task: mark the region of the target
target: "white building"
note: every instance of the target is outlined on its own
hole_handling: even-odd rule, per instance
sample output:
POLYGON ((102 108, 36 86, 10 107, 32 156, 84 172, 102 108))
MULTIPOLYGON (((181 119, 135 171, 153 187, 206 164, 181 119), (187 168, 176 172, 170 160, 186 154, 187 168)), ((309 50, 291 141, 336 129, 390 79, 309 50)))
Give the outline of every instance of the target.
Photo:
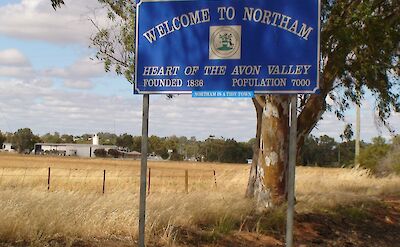
POLYGON ((117 149, 117 147, 115 146, 104 145, 82 144, 73 144, 65 143, 67 144, 44 143, 37 143, 35 144, 35 148, 34 150, 35 154, 41 154, 52 153, 64 156, 90 157, 95 157, 95 151, 98 149, 104 149, 107 151, 111 149, 117 149))
POLYGON ((99 145, 99 136, 96 134, 95 134, 92 139, 93 141, 92 140, 93 144, 94 145, 99 145))
POLYGON ((117 146, 105 145, 99 145, 99 138, 97 134, 92 138, 93 144, 84 144, 62 143, 58 144, 58 143, 35 143, 34 154, 55 154, 65 156, 90 157, 95 157, 95 151, 98 149, 103 149, 107 151, 111 149, 117 149, 117 146))
POLYGON ((15 147, 10 143, 3 143, 2 147, 1 148, 2 151, 11 152, 16 152, 15 147))

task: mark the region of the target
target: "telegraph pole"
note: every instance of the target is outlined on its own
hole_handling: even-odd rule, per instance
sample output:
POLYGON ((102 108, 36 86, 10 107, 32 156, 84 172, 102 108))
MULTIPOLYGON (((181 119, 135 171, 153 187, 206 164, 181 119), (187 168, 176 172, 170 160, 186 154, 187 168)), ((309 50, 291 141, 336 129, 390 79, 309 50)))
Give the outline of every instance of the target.
POLYGON ((359 165, 360 146, 360 106, 358 103, 356 106, 356 125, 355 142, 355 164, 356 166, 359 165))

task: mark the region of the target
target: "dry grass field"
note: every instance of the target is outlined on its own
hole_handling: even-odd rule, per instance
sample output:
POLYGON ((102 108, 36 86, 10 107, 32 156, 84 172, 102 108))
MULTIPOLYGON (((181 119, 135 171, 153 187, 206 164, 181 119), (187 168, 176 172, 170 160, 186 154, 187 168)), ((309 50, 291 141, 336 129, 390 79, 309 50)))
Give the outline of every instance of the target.
MULTIPOLYGON (((100 159, 82 159, 66 157, 32 156, 24 156, 0 153, 0 246, 135 246, 137 237, 139 177, 139 161, 100 159), (105 194, 102 194, 103 170, 106 170, 105 194), (51 167, 50 191, 47 190, 48 167, 51 167)), ((284 207, 275 209, 267 213, 257 214, 252 200, 244 198, 249 169, 248 165, 170 162, 148 162, 151 169, 151 185, 147 208, 147 239, 149 246, 282 246, 285 211, 284 207), (185 192, 185 170, 188 170, 188 187, 189 193, 185 192)), ((296 230, 296 240, 310 246, 343 246, 334 244, 335 237, 318 230, 318 226, 326 225, 334 225, 341 220, 338 216, 361 221, 372 220, 367 212, 382 216, 388 225, 377 225, 377 229, 392 229, 400 231, 399 214, 389 208, 396 204, 382 204, 389 200, 396 201, 400 193, 400 178, 395 176, 382 178, 373 177, 364 169, 336 169, 305 167, 298 167, 296 176, 296 230), (322 213, 330 220, 328 224, 322 213), (323 243, 315 242, 315 238, 323 243), (366 210, 359 210, 365 206, 366 210)), ((352 235, 343 240, 354 239, 355 246, 383 246, 381 245, 356 245, 365 239, 356 234, 357 238, 352 235)), ((346 220, 339 224, 334 234, 340 235, 341 227, 347 228, 346 220)), ((389 238, 382 243, 398 240, 389 238)))

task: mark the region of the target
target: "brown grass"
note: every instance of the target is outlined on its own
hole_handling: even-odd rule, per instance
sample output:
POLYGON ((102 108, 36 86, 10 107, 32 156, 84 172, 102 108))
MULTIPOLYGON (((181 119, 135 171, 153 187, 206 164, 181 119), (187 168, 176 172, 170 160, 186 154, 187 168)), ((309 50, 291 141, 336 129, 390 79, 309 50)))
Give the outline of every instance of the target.
MULTIPOLYGON (((137 237, 139 174, 139 161, 66 158, 65 157, 27 156, 0 154, 0 241, 9 242, 24 241, 32 245, 40 245, 59 238, 72 242, 76 239, 106 239, 115 238, 133 242, 137 237), (106 194, 101 195, 103 169, 107 170, 106 194), (51 191, 47 192, 47 167, 52 167, 51 191)), ((150 162, 151 172, 151 193, 148 197, 147 222, 148 241, 155 241, 162 245, 173 245, 179 236, 179 229, 199 229, 223 233, 240 228, 247 216, 254 212, 253 200, 245 199, 244 195, 249 169, 248 165, 241 165, 170 162, 150 162), (185 194, 184 179, 185 169, 189 169, 189 194, 185 194), (213 170, 217 171, 217 188, 214 183, 213 170)), ((296 185, 297 211, 310 211, 363 200, 371 200, 382 195, 400 193, 400 177, 375 178, 366 171, 359 169, 334 169, 298 167, 296 185)))

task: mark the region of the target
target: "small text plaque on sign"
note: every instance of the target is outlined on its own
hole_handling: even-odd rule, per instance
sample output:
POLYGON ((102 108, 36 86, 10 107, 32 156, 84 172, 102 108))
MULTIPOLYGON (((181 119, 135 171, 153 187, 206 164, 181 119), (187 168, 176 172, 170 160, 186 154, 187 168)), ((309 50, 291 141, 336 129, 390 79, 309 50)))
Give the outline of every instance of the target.
POLYGON ((274 0, 258 0, 246 1, 240 0, 158 1, 142 1, 137 5, 136 52, 136 82, 134 86, 134 93, 146 94, 161 93, 159 94, 190 93, 195 97, 211 97, 218 92, 231 92, 235 94, 241 91, 259 93, 317 93, 319 85, 319 28, 320 5, 319 0, 288 0, 284 1, 274 0), (197 92, 208 92, 203 94, 197 92))

